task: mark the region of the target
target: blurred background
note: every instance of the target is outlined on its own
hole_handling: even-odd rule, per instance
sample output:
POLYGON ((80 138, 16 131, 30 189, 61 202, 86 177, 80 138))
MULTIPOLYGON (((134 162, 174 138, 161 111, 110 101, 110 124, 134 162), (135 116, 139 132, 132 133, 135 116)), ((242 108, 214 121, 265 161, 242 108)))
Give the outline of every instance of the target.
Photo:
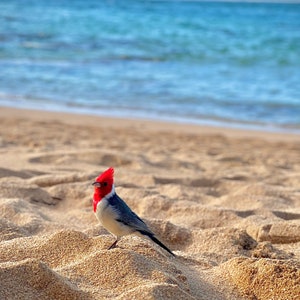
POLYGON ((8 1, 0 0, 0 105, 5 106, 85 113, 102 115, 166 120, 200 124, 276 130, 300 131, 300 3, 262 3, 175 1, 143 1, 139 0, 115 1, 83 0, 12 0, 8 1))

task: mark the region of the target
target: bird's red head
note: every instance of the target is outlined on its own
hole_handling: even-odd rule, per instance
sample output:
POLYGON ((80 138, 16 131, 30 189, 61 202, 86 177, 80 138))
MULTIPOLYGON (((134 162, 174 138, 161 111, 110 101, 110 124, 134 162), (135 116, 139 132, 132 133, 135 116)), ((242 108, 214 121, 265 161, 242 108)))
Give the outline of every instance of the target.
POLYGON ((97 177, 94 183, 93 182, 94 188, 93 207, 95 213, 97 206, 98 202, 100 201, 107 195, 112 191, 114 179, 113 180, 114 170, 113 168, 109 168, 97 177))

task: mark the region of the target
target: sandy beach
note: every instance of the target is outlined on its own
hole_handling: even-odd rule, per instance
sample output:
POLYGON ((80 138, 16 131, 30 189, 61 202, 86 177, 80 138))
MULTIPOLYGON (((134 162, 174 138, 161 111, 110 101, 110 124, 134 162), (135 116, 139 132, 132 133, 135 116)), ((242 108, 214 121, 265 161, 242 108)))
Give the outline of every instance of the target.
POLYGON ((256 299, 297 300, 300 294, 300 135, 260 132, 137 120, 131 120, 14 109, 1 107, 0 112, 1 122, 0 133, 0 299, 208 299, 256 299), (116 191, 175 254, 175 258, 149 240, 134 236, 123 237, 115 249, 106 250, 114 239, 98 222, 92 210, 93 180, 109 166, 114 166, 116 191))

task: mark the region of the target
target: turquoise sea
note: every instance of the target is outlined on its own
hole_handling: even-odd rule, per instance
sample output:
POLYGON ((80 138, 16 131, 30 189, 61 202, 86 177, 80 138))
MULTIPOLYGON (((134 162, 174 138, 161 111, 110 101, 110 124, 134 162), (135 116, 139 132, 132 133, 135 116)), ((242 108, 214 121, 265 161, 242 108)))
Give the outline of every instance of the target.
POLYGON ((168 120, 193 123, 280 130, 300 130, 300 4, 179 1, 153 1, 131 0, 123 1, 71 0, 0 0, 0 105, 116 116, 168 120))

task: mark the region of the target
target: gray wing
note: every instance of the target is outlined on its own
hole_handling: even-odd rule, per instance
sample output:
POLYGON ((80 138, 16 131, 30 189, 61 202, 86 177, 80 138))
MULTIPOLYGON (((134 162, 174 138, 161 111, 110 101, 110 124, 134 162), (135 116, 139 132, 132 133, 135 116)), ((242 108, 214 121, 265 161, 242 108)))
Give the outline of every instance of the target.
POLYGON ((112 198, 109 199, 110 204, 112 205, 114 209, 118 211, 119 216, 116 220, 119 222, 131 227, 137 231, 142 231, 146 232, 150 234, 154 234, 152 232, 145 223, 137 214, 133 212, 130 208, 119 196, 115 194, 112 198))

